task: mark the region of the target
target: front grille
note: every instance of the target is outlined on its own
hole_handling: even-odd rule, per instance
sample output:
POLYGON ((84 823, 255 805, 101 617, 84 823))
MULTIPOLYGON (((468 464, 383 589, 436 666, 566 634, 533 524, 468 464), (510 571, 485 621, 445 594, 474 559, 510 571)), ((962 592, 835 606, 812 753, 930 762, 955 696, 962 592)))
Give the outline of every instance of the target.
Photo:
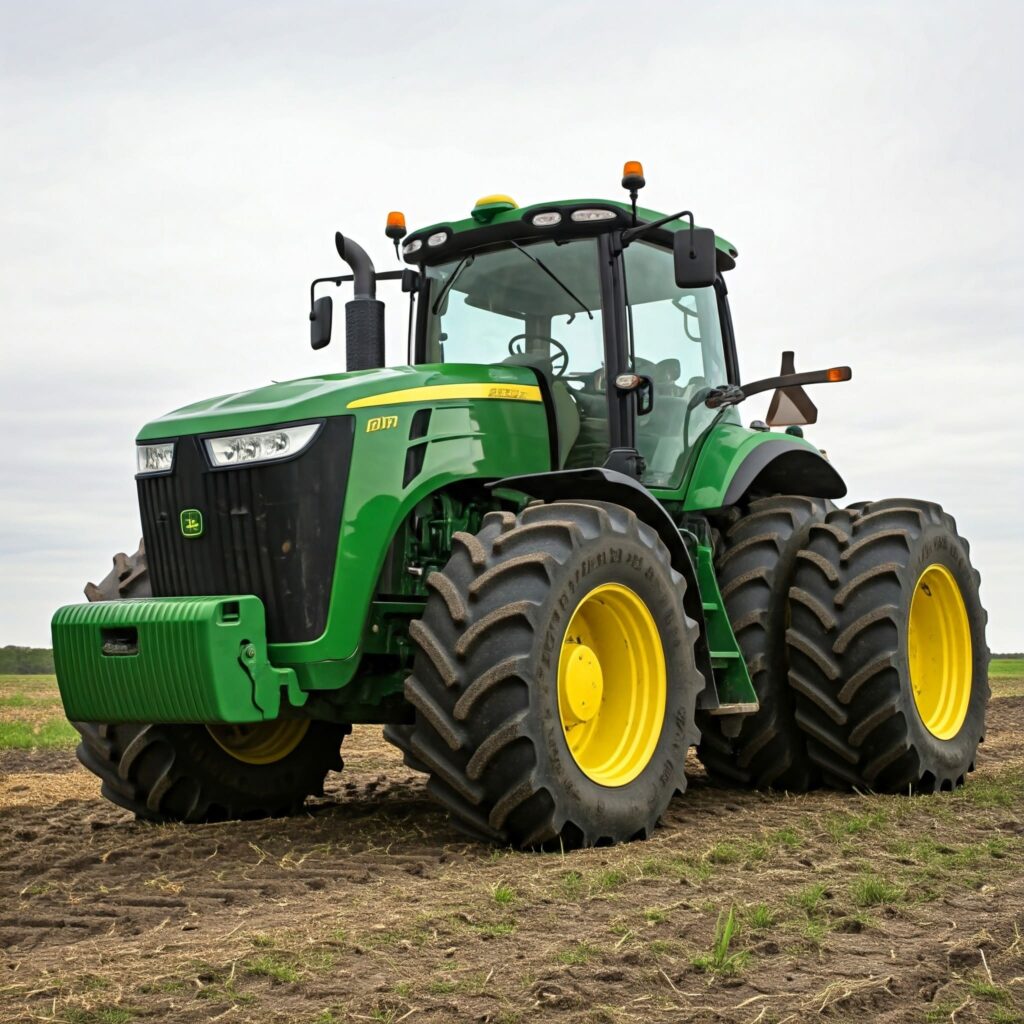
POLYGON ((169 475, 141 477, 137 480, 144 539, 154 596, 256 594, 266 606, 268 640, 272 642, 301 642, 321 636, 327 620, 353 436, 353 417, 328 418, 312 445, 292 460, 234 469, 210 469, 200 437, 190 436, 177 440, 174 469, 169 475), (203 534, 191 539, 182 535, 179 516, 185 509, 198 509, 203 515, 203 534))

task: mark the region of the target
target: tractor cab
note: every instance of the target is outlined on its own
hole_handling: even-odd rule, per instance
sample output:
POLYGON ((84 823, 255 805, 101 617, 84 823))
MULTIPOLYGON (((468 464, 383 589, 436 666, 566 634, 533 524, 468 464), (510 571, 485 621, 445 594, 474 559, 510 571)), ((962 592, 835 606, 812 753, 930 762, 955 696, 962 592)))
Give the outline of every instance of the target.
POLYGON ((550 408, 554 436, 552 468, 567 469, 614 464, 654 487, 677 487, 695 442, 716 414, 702 402, 709 389, 736 383, 736 361, 722 271, 735 265, 736 249, 704 229, 697 238, 711 251, 704 265, 705 280, 679 281, 674 238, 690 245, 690 224, 623 203, 589 200, 539 204, 522 210, 506 195, 481 198, 468 221, 430 226, 412 235, 403 247, 404 259, 419 270, 419 303, 409 352, 411 364, 475 363, 525 366, 535 373, 550 408))

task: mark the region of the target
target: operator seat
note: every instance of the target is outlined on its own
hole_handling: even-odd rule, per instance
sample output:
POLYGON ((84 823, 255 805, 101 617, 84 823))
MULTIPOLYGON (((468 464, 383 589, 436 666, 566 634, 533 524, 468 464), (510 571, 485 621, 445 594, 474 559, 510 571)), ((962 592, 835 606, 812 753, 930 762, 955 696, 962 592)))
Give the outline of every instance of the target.
POLYGON ((580 432, 581 417, 577 404, 567 384, 553 374, 550 361, 541 355, 527 353, 510 355, 501 361, 503 365, 527 366, 539 372, 545 378, 552 401, 555 423, 558 458, 558 468, 562 468, 580 432))

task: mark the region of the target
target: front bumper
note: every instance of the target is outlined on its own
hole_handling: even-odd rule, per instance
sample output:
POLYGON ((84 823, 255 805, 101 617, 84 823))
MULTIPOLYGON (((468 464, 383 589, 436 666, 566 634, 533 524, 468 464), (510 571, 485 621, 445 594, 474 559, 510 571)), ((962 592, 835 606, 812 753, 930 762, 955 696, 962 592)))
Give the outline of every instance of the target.
POLYGON ((54 615, 51 624, 56 674, 66 714, 74 722, 249 723, 275 719, 281 711, 283 689, 289 705, 300 706, 307 700, 292 669, 277 669, 268 661, 264 605, 256 595, 156 598, 89 603, 62 607, 54 615))

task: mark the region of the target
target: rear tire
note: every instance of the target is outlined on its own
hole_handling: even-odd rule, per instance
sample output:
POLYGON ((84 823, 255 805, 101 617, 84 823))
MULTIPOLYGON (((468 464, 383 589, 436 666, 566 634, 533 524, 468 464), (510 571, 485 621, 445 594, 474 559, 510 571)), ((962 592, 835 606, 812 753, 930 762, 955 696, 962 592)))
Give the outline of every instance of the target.
POLYGON ((789 682, 796 695, 797 720, 808 739, 808 753, 830 784, 886 792, 930 792, 954 789, 974 769, 978 745, 983 740, 988 696, 988 649, 985 639, 986 615, 979 598, 980 577, 970 563, 968 544, 957 532, 954 520, 936 504, 910 499, 890 499, 830 513, 824 523, 812 528, 808 546, 800 553, 790 596, 792 620, 787 636, 790 662, 789 682))
MULTIPOLYGON (((282 720, 238 729, 233 737, 229 729, 199 725, 72 722, 83 738, 76 751, 79 761, 102 780, 102 796, 146 820, 200 822, 285 815, 299 810, 308 795, 321 795, 326 772, 341 769, 340 744, 352 726, 311 720, 304 732, 295 721, 282 720)), ((99 585, 88 583, 84 591, 89 601, 151 597, 144 547, 142 542, 134 555, 117 554, 113 560, 113 568, 99 585)))
POLYGON ((457 826, 477 837, 522 848, 570 848, 610 844, 649 835, 675 793, 685 789, 684 764, 688 748, 698 740, 693 709, 705 682, 695 665, 696 624, 683 611, 684 578, 671 568, 668 552, 654 531, 621 506, 597 502, 560 502, 531 505, 517 516, 509 512, 490 512, 477 536, 457 532, 453 555, 444 570, 427 578, 431 592, 422 617, 410 631, 418 649, 405 694, 417 713, 412 728, 389 728, 385 734, 405 751, 407 765, 429 769, 428 791, 448 810, 457 826), (568 722, 565 697, 574 657, 585 663, 592 652, 601 666, 593 692, 572 692, 581 720, 568 722), (628 714, 619 714, 617 701, 624 692, 632 694, 628 714), (630 633, 633 614, 651 633, 630 633), (576 728, 601 730, 609 746, 576 728), (580 609, 590 609, 591 624, 581 626, 580 609), (659 701, 663 714, 649 712, 659 701))
POLYGON ((702 712, 698 717, 702 737, 698 753, 713 781, 722 784, 805 792, 817 782, 817 770, 807 755, 806 738, 795 721, 794 696, 788 685, 785 635, 788 619, 788 595, 798 552, 805 545, 812 525, 822 521, 830 504, 821 499, 792 496, 775 496, 751 502, 745 513, 735 509, 729 519, 720 523, 721 539, 716 551, 715 568, 725 606, 761 706, 756 713, 742 717, 738 736, 727 736, 725 719, 702 712))

